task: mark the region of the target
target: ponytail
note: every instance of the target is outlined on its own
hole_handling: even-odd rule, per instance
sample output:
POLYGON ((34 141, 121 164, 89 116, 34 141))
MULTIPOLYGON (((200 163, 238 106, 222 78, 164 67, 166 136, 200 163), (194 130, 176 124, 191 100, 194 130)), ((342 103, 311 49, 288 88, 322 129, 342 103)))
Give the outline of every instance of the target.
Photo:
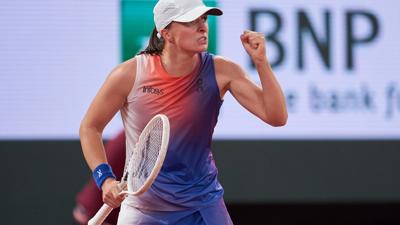
POLYGON ((164 47, 164 40, 162 37, 160 38, 157 37, 157 31, 155 27, 149 40, 148 46, 143 50, 138 53, 138 55, 143 54, 157 55, 161 55, 164 47))

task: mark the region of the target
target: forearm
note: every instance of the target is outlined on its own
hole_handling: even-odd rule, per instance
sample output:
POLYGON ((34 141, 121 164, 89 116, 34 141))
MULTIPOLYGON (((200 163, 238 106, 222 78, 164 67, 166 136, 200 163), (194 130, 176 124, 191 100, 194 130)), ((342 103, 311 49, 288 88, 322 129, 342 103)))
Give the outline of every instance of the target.
POLYGON ((82 125, 80 129, 80 139, 83 153, 86 161, 91 170, 93 171, 99 164, 108 162, 106 156, 102 139, 102 132, 93 127, 82 125))
POLYGON ((95 174, 94 178, 97 186, 102 190, 103 201, 108 205, 113 208, 119 207, 124 197, 123 195, 120 195, 120 189, 118 186, 118 181, 115 180, 115 176, 112 172, 112 169, 108 170, 109 167, 105 167, 98 168, 99 164, 106 163, 107 160, 102 139, 102 129, 101 131, 93 127, 88 127, 81 124, 80 132, 80 136, 83 153, 86 160, 88 164, 92 171, 97 170, 93 173, 95 174))
POLYGON ((266 120, 272 125, 281 126, 285 124, 287 120, 288 116, 286 107, 285 98, 282 90, 277 80, 267 59, 261 59, 263 60, 254 61, 257 71, 259 75, 262 87, 262 98, 265 115, 266 120))

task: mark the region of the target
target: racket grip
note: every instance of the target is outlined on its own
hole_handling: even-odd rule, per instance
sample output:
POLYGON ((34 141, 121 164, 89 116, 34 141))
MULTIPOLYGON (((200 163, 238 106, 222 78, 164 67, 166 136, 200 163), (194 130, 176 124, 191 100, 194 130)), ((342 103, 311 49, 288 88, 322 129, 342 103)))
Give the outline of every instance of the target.
POLYGON ((101 225, 107 217, 111 212, 114 209, 106 204, 103 204, 103 205, 95 215, 95 216, 88 221, 88 225, 101 225))

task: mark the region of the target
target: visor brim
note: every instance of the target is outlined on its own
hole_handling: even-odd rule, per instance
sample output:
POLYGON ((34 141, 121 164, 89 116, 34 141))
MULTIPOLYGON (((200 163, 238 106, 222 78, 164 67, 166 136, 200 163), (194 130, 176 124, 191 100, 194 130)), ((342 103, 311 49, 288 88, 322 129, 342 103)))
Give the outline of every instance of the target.
POLYGON ((181 22, 190 22, 195 20, 204 14, 211 15, 219 16, 223 14, 222 10, 218 9, 220 8, 212 7, 208 7, 202 6, 193 9, 179 16, 172 21, 181 22))

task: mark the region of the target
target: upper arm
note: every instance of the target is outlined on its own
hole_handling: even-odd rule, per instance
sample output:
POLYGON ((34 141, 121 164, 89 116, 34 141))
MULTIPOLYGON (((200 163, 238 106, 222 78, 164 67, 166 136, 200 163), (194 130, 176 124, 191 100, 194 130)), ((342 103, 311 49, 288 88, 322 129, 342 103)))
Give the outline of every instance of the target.
POLYGON ((94 98, 89 107, 87 111, 81 124, 81 127, 90 127, 95 129, 101 132, 107 124, 114 116, 126 102, 126 99, 133 86, 135 80, 136 74, 136 57, 121 64, 114 69, 108 76, 100 89, 94 98))
POLYGON ((237 64, 231 61, 221 57, 217 56, 215 60, 216 73, 219 78, 219 80, 223 82, 223 87, 219 89, 229 91, 240 104, 249 111, 264 121, 265 115, 263 108, 263 95, 262 90, 259 86, 255 84, 242 68, 237 64))

